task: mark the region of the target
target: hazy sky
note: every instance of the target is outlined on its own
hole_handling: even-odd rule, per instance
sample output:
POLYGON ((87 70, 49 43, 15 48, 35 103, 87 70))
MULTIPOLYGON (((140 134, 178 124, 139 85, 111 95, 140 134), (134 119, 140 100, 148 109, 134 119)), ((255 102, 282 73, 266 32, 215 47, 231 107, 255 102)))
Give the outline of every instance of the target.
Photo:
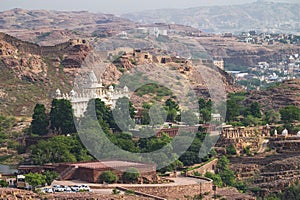
MULTIPOLYGON (((237 4, 253 2, 256 0, 0 0, 0 11, 16 8, 35 9, 60 10, 86 10, 96 12, 115 13, 115 14, 135 11, 139 11, 152 9, 167 8, 184 8, 200 6, 218 5, 231 4, 237 4)), ((296 3, 300 0, 280 0, 281 2, 292 2, 296 3)), ((272 0, 277 2, 278 0, 272 0)))

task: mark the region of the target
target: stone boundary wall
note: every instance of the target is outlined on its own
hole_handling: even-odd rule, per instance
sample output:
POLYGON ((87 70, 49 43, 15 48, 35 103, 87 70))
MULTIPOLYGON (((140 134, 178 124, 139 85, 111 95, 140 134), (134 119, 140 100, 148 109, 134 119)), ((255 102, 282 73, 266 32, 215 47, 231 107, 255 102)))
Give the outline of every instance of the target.
POLYGON ((195 171, 196 172, 197 172, 204 175, 206 172, 210 172, 214 173, 214 172, 216 169, 217 164, 218 160, 217 158, 213 160, 198 168, 187 172, 188 177, 189 176, 193 176, 195 171))
POLYGON ((167 186, 154 187, 149 186, 141 187, 134 187, 126 186, 131 190, 135 190, 133 191, 149 194, 156 196, 160 196, 162 198, 175 200, 173 199, 186 199, 187 196, 192 197, 193 197, 200 194, 200 189, 202 194, 205 193, 212 193, 212 187, 213 183, 209 178, 210 181, 208 181, 202 182, 201 186, 198 184, 189 185, 167 186))
MULTIPOLYGON (((148 197, 152 198, 156 200, 167 200, 167 199, 157 196, 145 193, 144 192, 134 191, 134 194, 141 196, 148 197)), ((116 187, 118 189, 127 192, 125 191, 129 191, 132 189, 123 188, 125 187, 118 187, 120 186, 116 187)))

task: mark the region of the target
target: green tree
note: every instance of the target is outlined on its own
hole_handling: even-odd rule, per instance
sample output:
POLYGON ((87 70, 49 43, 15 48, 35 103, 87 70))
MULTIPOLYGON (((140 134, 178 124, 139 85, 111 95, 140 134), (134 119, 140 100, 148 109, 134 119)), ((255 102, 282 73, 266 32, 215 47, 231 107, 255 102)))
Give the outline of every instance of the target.
POLYGON ((230 122, 235 120, 238 115, 239 117, 240 112, 239 114, 239 107, 236 101, 235 101, 231 99, 229 99, 228 101, 227 99, 227 104, 226 119, 227 122, 230 122))
POLYGON ((200 109, 200 113, 203 123, 206 123, 210 121, 211 119, 211 111, 207 109, 202 109, 201 111, 200 109))
POLYGON ((291 123, 295 121, 296 120, 300 120, 300 109, 298 107, 291 105, 285 107, 281 109, 280 108, 281 120, 286 123, 291 123))
POLYGON ((25 175, 25 181, 35 189, 38 186, 44 186, 46 183, 46 177, 44 175, 36 173, 30 173, 25 175))
POLYGON ((261 118, 261 113, 260 106, 257 102, 253 102, 255 103, 252 103, 250 107, 251 113, 254 117, 259 118, 261 118))
POLYGON ((182 162, 178 160, 175 161, 167 166, 159 170, 160 172, 164 172, 163 173, 168 171, 169 172, 177 170, 177 169, 182 167, 184 166, 182 162))
POLYGON ((221 171, 224 170, 229 169, 229 162, 230 162, 227 158, 226 156, 221 156, 223 157, 219 158, 217 165, 217 169, 221 171))
POLYGON ((60 100, 54 99, 52 102, 50 114, 51 129, 58 133, 65 134, 77 133, 76 132, 76 130, 73 117, 73 113, 72 106, 69 100, 61 99, 60 100))
POLYGON ((244 116, 243 123, 245 126, 250 126, 254 125, 255 126, 259 124, 259 119, 255 117, 252 115, 247 115, 245 118, 244 116))
POLYGON ((226 153, 230 155, 236 155, 237 153, 237 152, 233 144, 230 144, 226 149, 226 153))
POLYGON ((209 172, 206 172, 205 175, 206 178, 209 178, 213 180, 214 185, 219 186, 217 187, 222 187, 223 183, 221 178, 220 175, 209 172))
POLYGON ((108 133, 109 131, 109 127, 119 130, 119 129, 115 123, 113 118, 111 110, 107 108, 105 104, 102 100, 98 98, 96 99, 91 99, 88 103, 88 104, 85 114, 84 112, 85 121, 96 117, 101 128, 105 133, 108 133))
POLYGON ((8 187, 8 183, 4 180, 0 180, 0 187, 8 187))
POLYGON ((122 177, 122 180, 127 183, 133 183, 137 181, 140 175, 139 171, 138 170, 138 169, 131 167, 133 168, 128 168, 124 173, 122 177))
POLYGON ((42 104, 36 104, 32 118, 31 126, 31 130, 33 134, 44 135, 45 135, 48 133, 47 128, 49 123, 47 119, 45 106, 42 104))
POLYGON ((170 99, 168 99, 165 103, 165 109, 167 113, 167 121, 171 122, 175 122, 175 120, 177 117, 177 113, 179 110, 179 106, 174 100, 170 99))
POLYGON ((185 166, 190 166, 196 163, 199 163, 200 161, 199 157, 199 153, 194 152, 190 151, 187 151, 181 155, 179 159, 185 166))
POLYGON ((227 170, 220 171, 219 174, 223 182, 226 186, 235 186, 236 182, 236 178, 234 172, 232 170, 226 169, 227 170))
POLYGON ((199 110, 201 119, 203 123, 206 123, 211 120, 212 108, 212 101, 209 99, 208 101, 204 100, 206 99, 200 98, 198 102, 199 106, 199 110))
POLYGON ((145 108, 142 110, 142 124, 145 125, 149 125, 151 121, 149 113, 149 109, 145 108))
POLYGON ((57 136, 45 141, 47 140, 40 140, 37 144, 30 147, 31 151, 31 158, 34 163, 34 164, 41 165, 48 163, 71 162, 90 160, 92 159, 92 157, 88 155, 88 154, 87 150, 83 147, 78 138, 74 136, 70 137, 64 136, 57 136))
POLYGON ((270 109, 272 110, 267 110, 265 113, 265 119, 268 124, 272 124, 277 123, 279 122, 281 117, 279 112, 274 111, 276 110, 270 109))
POLYGON ((118 178, 116 174, 111 171, 106 171, 104 172, 100 175, 98 179, 99 183, 103 183, 104 182, 110 184, 117 182, 118 178))
POLYGON ((154 126, 156 125, 160 125, 164 124, 165 121, 167 116, 166 117, 166 113, 162 106, 158 105, 159 104, 154 104, 149 111, 150 111, 149 113, 151 120, 150 125, 154 126))
POLYGON ((51 185, 52 182, 59 177, 58 173, 57 173, 54 171, 48 171, 48 170, 44 172, 44 174, 47 185, 51 185))
POLYGON ((199 121, 198 117, 190 110, 185 110, 187 111, 182 111, 181 114, 181 121, 190 126, 192 126, 198 123, 199 121))
POLYGON ((234 173, 233 171, 229 169, 229 160, 224 156, 222 156, 218 161, 217 165, 217 169, 218 173, 219 174, 221 178, 223 183, 227 186, 235 186, 236 182, 236 178, 234 173))
POLYGON ((281 196, 280 194, 281 199, 284 200, 288 199, 291 200, 296 200, 300 199, 300 184, 298 183, 295 184, 285 190, 281 196))
POLYGON ((132 118, 134 118, 135 112, 134 112, 135 110, 130 102, 128 98, 124 97, 117 100, 115 108, 112 110, 114 118, 116 121, 116 123, 120 129, 120 130, 127 131, 131 128, 134 128, 135 124, 135 123, 132 118))

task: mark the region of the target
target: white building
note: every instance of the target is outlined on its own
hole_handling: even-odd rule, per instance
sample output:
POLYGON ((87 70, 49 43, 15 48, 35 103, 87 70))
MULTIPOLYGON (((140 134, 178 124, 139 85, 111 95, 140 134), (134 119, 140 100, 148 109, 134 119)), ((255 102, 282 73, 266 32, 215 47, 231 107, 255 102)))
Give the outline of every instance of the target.
POLYGON ((88 76, 87 80, 84 84, 83 88, 80 92, 76 92, 74 89, 68 94, 61 94, 61 93, 60 89, 57 89, 55 95, 56 99, 66 99, 70 101, 71 102, 75 118, 76 117, 82 117, 87 108, 89 100, 97 98, 101 99, 106 105, 112 108, 114 108, 118 99, 124 97, 129 97, 128 87, 126 86, 121 90, 115 90, 113 86, 109 86, 108 90, 103 86, 102 81, 98 82, 97 78, 94 72, 92 71, 91 71, 88 76))

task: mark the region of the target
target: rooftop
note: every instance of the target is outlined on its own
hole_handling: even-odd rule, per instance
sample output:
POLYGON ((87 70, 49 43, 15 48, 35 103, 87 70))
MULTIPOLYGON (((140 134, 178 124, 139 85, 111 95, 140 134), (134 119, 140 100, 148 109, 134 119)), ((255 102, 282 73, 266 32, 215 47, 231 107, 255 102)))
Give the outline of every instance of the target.
POLYGON ((94 162, 89 162, 77 163, 73 163, 69 164, 69 165, 82 168, 97 169, 116 168, 127 168, 131 167, 142 168, 148 167, 147 168, 151 167, 155 167, 155 164, 147 163, 142 163, 126 161, 98 161, 94 162))

